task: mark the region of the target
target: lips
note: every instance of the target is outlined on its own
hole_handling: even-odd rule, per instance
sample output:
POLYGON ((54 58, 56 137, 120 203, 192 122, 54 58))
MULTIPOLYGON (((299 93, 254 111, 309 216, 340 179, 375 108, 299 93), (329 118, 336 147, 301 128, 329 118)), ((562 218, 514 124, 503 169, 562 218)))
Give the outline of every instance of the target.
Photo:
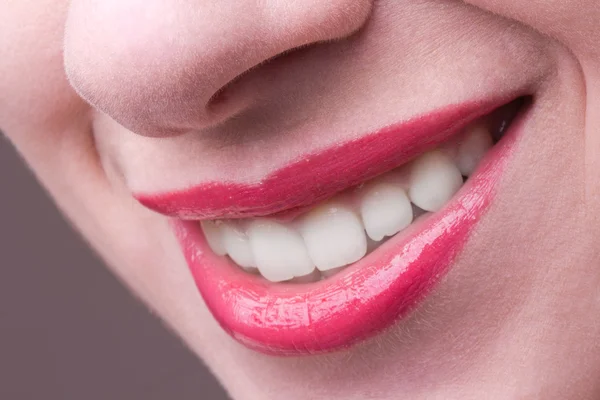
POLYGON ((344 348, 376 334, 407 314, 447 272, 478 222, 492 203, 500 178, 516 142, 524 118, 519 115, 501 141, 488 151, 475 173, 443 209, 417 221, 366 256, 331 278, 311 283, 272 283, 257 275, 248 274, 230 261, 212 251, 197 221, 187 221, 183 218, 228 217, 274 215, 310 205, 334 193, 391 169, 451 137, 471 122, 495 109, 499 102, 479 102, 448 108, 305 158, 271 175, 258 184, 251 185, 212 183, 171 194, 136 196, 142 203, 154 209, 178 217, 172 219, 172 225, 198 288, 217 321, 231 336, 248 347, 268 354, 285 355, 311 354, 344 348), (325 169, 311 169, 325 165, 325 169))
POLYGON ((293 162, 256 182, 243 183, 229 182, 207 182, 182 190, 163 193, 137 193, 133 196, 143 205, 160 213, 184 219, 244 218, 292 212, 296 209, 302 209, 325 199, 342 190, 359 184, 408 161, 418 155, 453 136, 472 121, 507 103, 519 96, 514 95, 490 100, 483 100, 447 107, 396 125, 389 126, 371 134, 362 136, 358 139, 302 156, 293 162))

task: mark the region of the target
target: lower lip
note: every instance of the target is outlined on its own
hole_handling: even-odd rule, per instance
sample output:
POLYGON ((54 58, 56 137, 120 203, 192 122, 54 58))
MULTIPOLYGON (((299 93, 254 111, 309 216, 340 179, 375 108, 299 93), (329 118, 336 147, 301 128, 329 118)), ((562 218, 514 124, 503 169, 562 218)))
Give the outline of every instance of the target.
POLYGON ((173 219, 172 224, 198 288, 211 312, 226 332, 247 347, 269 354, 282 355, 312 354, 332 351, 349 346, 374 335, 388 327, 406 315, 432 288, 448 270, 466 242, 473 229, 491 204, 502 173, 515 146, 517 134, 523 124, 520 117, 500 143, 490 150, 476 172, 447 206, 440 211, 414 223, 406 230, 389 240, 372 253, 333 277, 319 282, 303 284, 271 283, 258 276, 246 273, 226 258, 215 255, 209 247, 197 222, 173 219))

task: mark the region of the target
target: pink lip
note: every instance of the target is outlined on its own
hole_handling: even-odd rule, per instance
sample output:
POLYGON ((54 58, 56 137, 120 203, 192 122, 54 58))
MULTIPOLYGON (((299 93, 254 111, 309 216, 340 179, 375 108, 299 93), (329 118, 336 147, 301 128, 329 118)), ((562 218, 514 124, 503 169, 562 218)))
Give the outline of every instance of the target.
POLYGON ((449 269, 474 228, 491 203, 506 163, 515 145, 517 133, 523 121, 519 117, 500 143, 490 150, 478 169, 452 201, 442 210, 414 223, 405 231, 395 236, 371 254, 330 279, 311 284, 272 284, 260 277, 248 274, 223 257, 215 255, 208 246, 197 222, 174 219, 173 225, 197 286, 214 317, 231 336, 248 347, 270 354, 283 355, 313 354, 343 348, 376 334, 407 314, 432 288, 449 269))
POLYGON ((344 189, 354 186, 405 163, 415 156, 446 140, 457 133, 469 123, 506 103, 517 96, 498 99, 472 102, 448 107, 381 130, 354 140, 307 155, 276 171, 257 182, 249 183, 219 182, 206 182, 186 189, 162 193, 137 193, 133 196, 143 205, 160 213, 184 219, 209 219, 236 218, 271 215, 313 205, 344 189))

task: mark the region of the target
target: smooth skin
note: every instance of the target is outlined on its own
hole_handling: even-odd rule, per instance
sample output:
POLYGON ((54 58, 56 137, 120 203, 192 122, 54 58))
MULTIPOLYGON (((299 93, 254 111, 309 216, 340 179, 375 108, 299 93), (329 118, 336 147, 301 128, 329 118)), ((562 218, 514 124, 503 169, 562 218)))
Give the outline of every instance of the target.
POLYGON ((0 8, 0 126, 69 219, 131 290, 158 313, 213 371, 234 399, 592 399, 600 397, 600 143, 600 4, 595 0, 481 0, 466 2, 447 0, 274 0, 252 1, 216 0, 4 0, 0 8), (202 302, 165 217, 144 208, 132 198, 132 192, 176 189, 208 179, 244 181, 263 176, 297 156, 442 106, 502 92, 524 87, 535 99, 518 147, 508 165, 498 195, 448 275, 410 317, 379 336, 347 350, 312 357, 276 358, 246 349, 222 332, 202 302))

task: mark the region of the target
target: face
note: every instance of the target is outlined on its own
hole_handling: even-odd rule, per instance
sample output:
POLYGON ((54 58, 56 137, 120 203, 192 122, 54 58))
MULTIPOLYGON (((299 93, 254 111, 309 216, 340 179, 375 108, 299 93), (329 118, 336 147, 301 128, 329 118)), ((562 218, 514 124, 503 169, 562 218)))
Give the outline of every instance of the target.
POLYGON ((0 126, 66 215, 132 291, 153 308, 210 367, 235 399, 424 398, 593 398, 600 390, 599 258, 600 166, 600 7, 595 1, 439 0, 305 0, 292 2, 84 0, 32 0, 0 4, 0 47, 6 55, 0 61, 0 126))

